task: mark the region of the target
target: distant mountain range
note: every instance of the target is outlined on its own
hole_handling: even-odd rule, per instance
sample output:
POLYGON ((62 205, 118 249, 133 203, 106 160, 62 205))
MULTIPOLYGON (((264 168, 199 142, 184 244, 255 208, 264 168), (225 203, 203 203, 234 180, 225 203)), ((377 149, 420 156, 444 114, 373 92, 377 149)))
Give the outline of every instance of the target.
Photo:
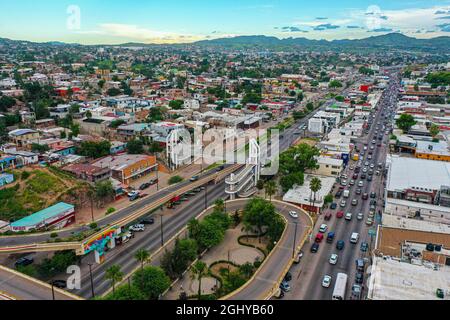
POLYGON ((450 50, 450 37, 445 36, 427 39, 419 39, 407 36, 400 33, 390 33, 385 35, 373 36, 362 39, 348 40, 350 39, 326 41, 328 40, 313 40, 302 37, 296 38, 289 38, 281 39, 271 36, 241 36, 230 38, 221 38, 217 39, 200 41, 195 43, 196 45, 209 46, 256 46, 263 47, 286 46, 316 47, 341 48, 357 47, 378 48, 415 49, 425 49, 430 50, 435 49, 446 50, 450 50))
MULTIPOLYGON (((296 38, 286 38, 282 39, 272 36, 257 35, 251 36, 241 36, 208 40, 204 40, 192 43, 166 45, 138 43, 125 43, 118 46, 124 47, 145 47, 172 46, 176 47, 181 46, 221 47, 236 48, 281 48, 297 47, 307 49, 365 49, 390 49, 409 50, 413 49, 423 51, 437 51, 450 52, 450 37, 444 36, 427 39, 421 39, 410 37, 400 33, 390 33, 384 35, 372 36, 367 38, 350 40, 351 39, 335 40, 315 40, 302 37, 296 38)), ((6 44, 22 43, 33 44, 33 42, 0 38, 0 44, 6 44)), ((34 43, 38 45, 65 46, 63 45, 79 46, 79 44, 68 44, 56 41, 41 43, 34 43)), ((106 46, 114 46, 112 45, 103 45, 106 46)))

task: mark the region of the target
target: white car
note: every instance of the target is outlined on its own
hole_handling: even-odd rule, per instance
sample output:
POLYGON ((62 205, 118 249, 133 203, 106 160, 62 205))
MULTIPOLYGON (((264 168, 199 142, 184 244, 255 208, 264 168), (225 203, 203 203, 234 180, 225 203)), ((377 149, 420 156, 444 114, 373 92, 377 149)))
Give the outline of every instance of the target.
POLYGON ((361 212, 357 214, 357 220, 363 220, 364 216, 365 215, 361 212))
POLYGON ((331 284, 332 281, 332 277, 328 275, 325 275, 323 278, 322 282, 322 286, 325 288, 329 288, 331 284))
POLYGON ((298 213, 295 211, 290 211, 289 214, 291 217, 296 219, 297 217, 298 219, 298 213))
POLYGON ((336 254, 331 254, 329 261, 330 264, 335 265, 337 264, 338 259, 338 255, 336 254))
POLYGON ((359 181, 358 183, 358 187, 362 188, 364 186, 364 182, 363 181, 359 181))
POLYGON ((130 226, 129 230, 135 232, 141 232, 145 231, 145 226, 142 224, 135 224, 137 225, 130 226))
POLYGON ((345 215, 345 220, 351 221, 352 219, 352 213, 351 212, 347 212, 345 215))
POLYGON ((132 191, 127 194, 129 196, 127 197, 132 197, 136 195, 139 195, 139 191, 134 190, 132 191))
POLYGON ((319 229, 320 234, 321 233, 325 233, 326 232, 328 228, 327 224, 322 224, 319 229))

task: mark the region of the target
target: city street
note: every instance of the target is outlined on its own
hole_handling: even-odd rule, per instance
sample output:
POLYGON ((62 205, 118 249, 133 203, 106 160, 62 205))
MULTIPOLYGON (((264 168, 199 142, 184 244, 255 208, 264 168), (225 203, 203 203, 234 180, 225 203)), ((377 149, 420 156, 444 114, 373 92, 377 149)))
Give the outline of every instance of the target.
MULTIPOLYGON (((321 286, 323 275, 330 275, 334 281, 338 272, 348 273, 347 298, 351 292, 351 287, 354 282, 356 271, 355 260, 359 258, 368 258, 370 250, 365 253, 360 250, 360 243, 365 242, 372 246, 374 240, 369 235, 369 229, 375 229, 379 218, 376 214, 374 226, 368 227, 365 222, 367 218, 371 199, 362 200, 360 195, 356 195, 357 185, 348 187, 350 191, 350 195, 344 208, 339 206, 340 199, 334 199, 338 204, 338 208, 333 211, 332 221, 324 222, 323 213, 319 218, 313 236, 317 233, 321 223, 327 223, 328 231, 334 231, 336 235, 332 244, 322 242, 317 253, 310 253, 311 242, 303 247, 304 255, 300 264, 292 266, 291 271, 293 278, 291 285, 292 291, 286 294, 285 299, 330 300, 333 292, 334 282, 327 289, 321 286), (353 213, 352 221, 347 221, 343 218, 338 219, 335 214, 340 210, 353 213), (357 244, 350 243, 350 237, 353 232, 360 233, 360 238, 357 244), (336 265, 331 265, 328 260, 333 253, 338 254, 338 261, 336 265), (342 240, 346 243, 342 252, 336 249, 337 240, 342 240), (364 213, 364 220, 357 220, 356 215, 360 212, 364 213), (358 199, 358 206, 352 206, 350 202, 354 199, 358 199)), ((364 180, 363 193, 377 192, 377 205, 376 212, 382 209, 383 173, 378 176, 374 175, 372 183, 364 180)), ((368 160, 368 151, 361 163, 367 161, 376 165, 380 162, 385 163, 387 148, 388 137, 384 134, 382 147, 375 148, 372 160, 368 160)), ((361 151, 365 142, 370 147, 372 139, 377 139, 374 135, 375 127, 379 120, 383 108, 379 107, 369 133, 357 146, 361 151)), ((345 171, 350 180, 353 173, 348 166, 345 171)), ((334 189, 334 193, 338 190, 338 184, 334 189)), ((359 183, 360 175, 355 182, 359 183)), ((356 166, 355 161, 350 164, 356 166)), ((363 295, 367 293, 363 291, 363 295)))

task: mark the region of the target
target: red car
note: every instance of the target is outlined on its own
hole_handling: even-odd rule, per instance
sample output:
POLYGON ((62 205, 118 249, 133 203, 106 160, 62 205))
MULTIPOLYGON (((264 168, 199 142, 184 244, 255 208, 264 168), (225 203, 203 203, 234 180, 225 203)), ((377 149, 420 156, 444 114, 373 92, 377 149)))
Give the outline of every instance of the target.
POLYGON ((327 221, 331 219, 332 215, 332 213, 331 212, 327 212, 324 217, 324 220, 327 221))
POLYGON ((344 215, 344 211, 338 211, 336 215, 337 218, 342 218, 344 215))
POLYGON ((319 243, 323 240, 323 236, 324 237, 322 233, 318 233, 315 238, 315 242, 318 243, 319 243))

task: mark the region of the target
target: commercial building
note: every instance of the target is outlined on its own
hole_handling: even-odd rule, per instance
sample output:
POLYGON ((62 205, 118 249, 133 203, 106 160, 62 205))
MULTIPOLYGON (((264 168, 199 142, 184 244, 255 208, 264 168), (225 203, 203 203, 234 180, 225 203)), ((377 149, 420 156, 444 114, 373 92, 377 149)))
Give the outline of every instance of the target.
POLYGON ((27 231, 51 228, 55 229, 59 229, 63 228, 67 226, 75 221, 75 211, 73 205, 61 202, 52 206, 30 215, 24 218, 14 222, 10 224, 11 230, 15 232, 23 231, 27 231))
POLYGON ((390 214, 405 217, 418 219, 446 224, 450 224, 450 182, 450 163, 441 161, 432 161, 414 158, 408 158, 395 156, 387 157, 387 163, 388 171, 385 192, 385 214, 390 214))
POLYGON ((108 156, 98 160, 92 163, 92 165, 102 168, 107 168, 111 169, 112 173, 112 177, 124 184, 130 184, 134 180, 138 179, 144 176, 148 175, 152 172, 157 170, 158 165, 155 156, 139 155, 123 154, 119 154, 121 155, 108 156))
POLYGON ((330 177, 338 177, 342 171, 344 167, 343 164, 344 164, 343 160, 327 157, 321 156, 317 158, 317 161, 318 169, 312 171, 313 174, 330 177))
POLYGON ((85 180, 94 183, 108 179, 111 177, 111 169, 107 167, 101 168, 103 167, 99 167, 89 164, 71 164, 71 165, 64 167, 63 170, 67 171, 73 174, 79 179, 85 180))
POLYGON ((319 212, 324 205, 324 199, 331 191, 336 180, 334 177, 328 177, 315 175, 305 174, 304 179, 304 184, 301 186, 295 186, 287 192, 285 194, 282 200, 297 205, 305 210, 312 212, 319 212), (319 178, 321 182, 321 189, 314 195, 311 191, 310 186, 311 180, 315 177, 319 178))

